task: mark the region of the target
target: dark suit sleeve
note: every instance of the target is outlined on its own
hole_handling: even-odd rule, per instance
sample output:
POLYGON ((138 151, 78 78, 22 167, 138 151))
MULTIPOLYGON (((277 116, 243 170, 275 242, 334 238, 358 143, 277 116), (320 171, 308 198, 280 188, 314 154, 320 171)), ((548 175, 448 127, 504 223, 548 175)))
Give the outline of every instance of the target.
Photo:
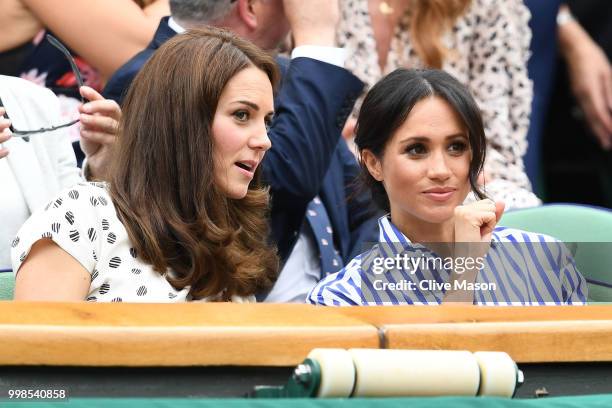
POLYGON ((347 262, 366 250, 365 245, 369 244, 376 243, 378 239, 378 230, 377 219, 384 213, 374 205, 368 188, 363 183, 359 177, 361 170, 355 158, 346 145, 339 146, 339 156, 342 163, 344 178, 345 197, 347 197, 347 207, 350 235, 351 233, 350 246, 348 255, 344 261, 347 262))
POLYGON ((307 58, 297 58, 292 60, 283 79, 282 86, 276 98, 276 113, 269 134, 273 146, 266 154, 263 165, 263 180, 270 186, 275 206, 292 206, 297 201, 307 203, 319 192, 322 182, 339 139, 341 130, 364 84, 346 70, 333 65, 307 58))
POLYGON ((121 106, 124 98, 132 82, 142 67, 152 55, 153 51, 146 49, 136 55, 120 68, 115 73, 107 83, 102 93, 104 98, 114 100, 121 106))
POLYGON ((103 97, 107 99, 111 99, 115 101, 121 106, 123 100, 124 94, 124 90, 126 91, 133 80, 133 76, 126 76, 125 73, 119 72, 113 75, 106 85, 102 92, 103 97))

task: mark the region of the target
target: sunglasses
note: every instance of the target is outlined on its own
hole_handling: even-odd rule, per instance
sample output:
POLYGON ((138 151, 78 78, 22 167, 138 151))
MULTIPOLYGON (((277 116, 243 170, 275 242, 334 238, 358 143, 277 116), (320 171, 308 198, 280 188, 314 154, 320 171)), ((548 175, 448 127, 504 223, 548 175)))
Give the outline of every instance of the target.
MULTIPOLYGON (((84 85, 81 74, 73 58, 68 50, 61 42, 48 33, 45 38, 66 57, 78 83, 79 88, 84 85)), ((71 126, 79 122, 79 118, 70 122, 64 124, 42 128, 35 130, 22 130, 15 128, 12 124, 9 128, 12 133, 12 136, 17 137, 21 137, 28 141, 30 135, 54 131, 63 128, 71 126)), ((5 109, 4 119, 10 119, 5 109)), ((81 103, 85 103, 85 100, 82 96, 80 97, 81 103)), ((4 106, 0 97, 0 107, 4 106)))

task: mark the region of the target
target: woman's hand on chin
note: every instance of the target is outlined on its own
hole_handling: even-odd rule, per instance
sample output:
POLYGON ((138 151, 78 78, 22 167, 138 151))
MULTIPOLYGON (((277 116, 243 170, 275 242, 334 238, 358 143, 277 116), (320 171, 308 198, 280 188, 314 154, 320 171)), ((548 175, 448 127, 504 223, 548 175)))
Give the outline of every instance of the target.
POLYGON ((475 283, 482 263, 490 247, 492 233, 503 212, 505 206, 504 202, 495 202, 489 199, 485 199, 473 203, 456 207, 454 215, 454 244, 453 256, 458 263, 458 258, 463 258, 458 265, 462 265, 461 270, 454 270, 451 274, 450 279, 453 289, 447 291, 443 299, 443 303, 456 302, 473 304, 474 294, 473 290, 461 289, 456 289, 455 282, 475 283))
POLYGON ((489 198, 472 203, 456 207, 454 214, 454 243, 455 241, 454 254, 455 257, 475 258, 481 258, 485 257, 489 249, 493 231, 503 212, 505 205, 503 202, 495 202, 489 198))
POLYGON ((491 239, 492 233, 504 210, 505 204, 499 201, 495 202, 489 198, 472 203, 456 207, 454 213, 454 241, 457 243, 490 243, 491 239))

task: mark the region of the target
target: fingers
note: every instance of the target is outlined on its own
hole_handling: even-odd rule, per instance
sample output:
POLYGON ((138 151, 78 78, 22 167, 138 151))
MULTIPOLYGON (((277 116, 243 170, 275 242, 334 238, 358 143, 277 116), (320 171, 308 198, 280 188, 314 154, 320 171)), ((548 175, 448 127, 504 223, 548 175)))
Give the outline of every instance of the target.
MULTIPOLYGON (((604 110, 607 115, 609 125, 607 129, 607 139, 603 139, 602 146, 605 150, 612 150, 612 66, 610 66, 606 73, 603 74, 603 90, 605 102, 604 110)), ((601 136, 600 141, 601 143, 601 136)))
POLYGON ((118 125, 118 121, 111 117, 100 115, 95 115, 85 114, 81 113, 79 117, 81 124, 81 134, 83 131, 96 132, 104 132, 114 137, 117 133, 118 125))
POLYGON ((609 150, 612 146, 610 144, 610 134, 612 134, 612 119, 610 116, 610 111, 608 110, 604 96, 601 90, 593 90, 579 99, 579 101, 585 113, 587 120, 589 126, 599 141, 601 145, 605 150, 609 150))
POLYGON ((92 88, 87 86, 82 86, 79 90, 82 96, 89 101, 81 106, 78 110, 82 113, 91 114, 99 114, 112 117, 117 120, 119 120, 121 116, 121 110, 118 104, 114 100, 106 99, 99 93, 92 88))
POLYGON ((104 100, 104 97, 99 93, 92 88, 88 86, 81 86, 79 89, 81 96, 89 101, 104 100))
POLYGON ((505 207, 505 203, 501 201, 496 201, 495 204, 495 208, 496 222, 499 222, 503 214, 505 207))
POLYGON ((482 239, 492 232, 495 227, 504 207, 503 203, 496 203, 489 199, 485 199, 466 205, 455 208, 455 225, 461 229, 464 237, 474 237, 478 232, 478 238, 482 239), (475 230, 471 233, 467 229, 475 230))
POLYGON ((8 119, 1 117, 0 118, 0 134, 5 132, 10 132, 10 130, 8 130, 11 124, 11 121, 8 119))
MULTIPOLYGON (((5 142, 11 138, 11 134, 9 130, 6 128, 1 131, 0 132, 0 144, 1 144, 5 142)), ((1 147, 0 148, 0 160, 8 155, 9 151, 7 148, 1 147)), ((1 121, 5 119, 0 119, 0 121, 1 121)))
POLYGON ((95 131, 81 130, 81 137, 88 142, 97 144, 102 145, 109 145, 115 142, 115 135, 109 135, 108 133, 95 131))
POLYGON ((0 130, 0 143, 3 143, 10 139, 12 135, 9 129, 7 128, 0 130))
POLYGON ((608 70, 608 72, 603 75, 603 86, 607 107, 608 111, 612 113, 612 66, 610 66, 608 70))
POLYGON ((117 121, 119 121, 121 117, 121 110, 118 104, 112 100, 104 99, 86 103, 79 107, 79 111, 83 114, 96 115, 101 115, 106 116, 112 118, 117 121))
POLYGON ((307 45, 335 46, 335 28, 339 20, 340 14, 338 0, 311 0, 307 1, 299 0, 283 0, 284 9, 291 29, 296 46, 307 45))

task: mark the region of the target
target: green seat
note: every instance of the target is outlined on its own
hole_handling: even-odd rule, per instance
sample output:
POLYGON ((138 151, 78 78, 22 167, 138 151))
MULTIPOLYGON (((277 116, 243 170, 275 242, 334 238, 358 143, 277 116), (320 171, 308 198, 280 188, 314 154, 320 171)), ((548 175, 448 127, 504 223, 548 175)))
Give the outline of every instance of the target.
POLYGON ((12 272, 0 272, 0 300, 13 300, 14 284, 14 277, 12 272))
POLYGON ((567 204, 554 204, 505 212, 498 225, 549 235, 565 242, 573 254, 578 268, 588 282, 588 302, 612 302, 612 211, 605 209, 586 206, 567 204))

